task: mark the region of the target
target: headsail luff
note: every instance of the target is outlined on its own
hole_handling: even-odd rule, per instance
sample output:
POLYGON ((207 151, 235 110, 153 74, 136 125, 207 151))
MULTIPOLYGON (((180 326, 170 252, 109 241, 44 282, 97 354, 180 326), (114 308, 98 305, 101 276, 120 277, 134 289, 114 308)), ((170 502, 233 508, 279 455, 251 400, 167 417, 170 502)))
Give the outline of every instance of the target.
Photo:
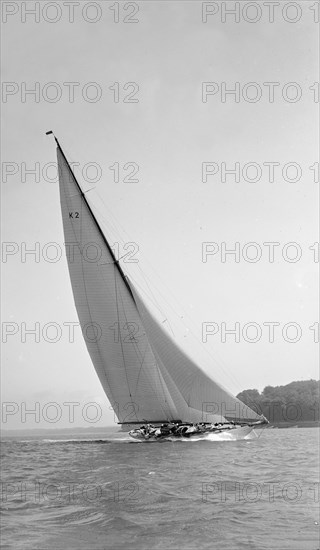
POLYGON ((216 383, 182 352, 153 318, 134 286, 127 280, 98 222, 86 197, 76 179, 56 137, 59 172, 60 198, 69 270, 75 304, 88 351, 105 392, 120 422, 155 422, 161 420, 179 420, 193 422, 205 421, 212 422, 219 421, 225 417, 237 420, 258 420, 259 416, 216 383))

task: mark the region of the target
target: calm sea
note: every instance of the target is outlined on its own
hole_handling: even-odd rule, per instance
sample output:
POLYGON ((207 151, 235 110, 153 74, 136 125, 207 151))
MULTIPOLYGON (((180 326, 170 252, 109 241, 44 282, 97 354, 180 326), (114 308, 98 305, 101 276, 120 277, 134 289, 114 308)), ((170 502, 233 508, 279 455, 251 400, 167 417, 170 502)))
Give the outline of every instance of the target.
POLYGON ((200 442, 186 441, 146 443, 130 442, 126 434, 105 434, 100 440, 94 435, 68 437, 54 436, 7 438, 2 443, 2 549, 81 550, 123 549, 142 550, 205 549, 232 550, 251 549, 256 550, 285 549, 296 550, 319 549, 318 486, 318 450, 319 430, 315 428, 264 429, 257 439, 244 441, 200 442))

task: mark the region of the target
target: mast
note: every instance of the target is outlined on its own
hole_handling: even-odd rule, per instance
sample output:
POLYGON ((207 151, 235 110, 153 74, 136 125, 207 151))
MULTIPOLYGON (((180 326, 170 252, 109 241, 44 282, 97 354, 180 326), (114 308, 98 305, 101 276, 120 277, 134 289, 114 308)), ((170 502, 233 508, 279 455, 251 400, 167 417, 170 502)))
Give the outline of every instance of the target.
POLYGON ((67 164, 81 195, 85 203, 104 242, 113 260, 115 265, 119 272, 132 298, 135 304, 134 297, 126 276, 119 262, 116 258, 113 251, 102 230, 100 225, 97 220, 89 203, 86 198, 85 194, 82 189, 73 171, 63 150, 57 138, 52 131, 48 131, 45 135, 53 135, 58 148, 67 164))

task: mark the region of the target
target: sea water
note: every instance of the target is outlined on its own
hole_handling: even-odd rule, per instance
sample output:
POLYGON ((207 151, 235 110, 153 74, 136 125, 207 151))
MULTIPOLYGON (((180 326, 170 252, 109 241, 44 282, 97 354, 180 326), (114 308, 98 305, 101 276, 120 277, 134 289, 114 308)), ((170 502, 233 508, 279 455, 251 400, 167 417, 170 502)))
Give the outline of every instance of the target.
POLYGON ((168 441, 145 443, 131 441, 127 434, 106 432, 99 438, 94 434, 83 436, 49 436, 5 438, 2 443, 2 548, 21 550, 101 550, 105 549, 160 550, 198 550, 202 549, 235 550, 315 550, 319 549, 318 428, 291 428, 287 429, 265 429, 257 432, 258 438, 239 441, 168 441))

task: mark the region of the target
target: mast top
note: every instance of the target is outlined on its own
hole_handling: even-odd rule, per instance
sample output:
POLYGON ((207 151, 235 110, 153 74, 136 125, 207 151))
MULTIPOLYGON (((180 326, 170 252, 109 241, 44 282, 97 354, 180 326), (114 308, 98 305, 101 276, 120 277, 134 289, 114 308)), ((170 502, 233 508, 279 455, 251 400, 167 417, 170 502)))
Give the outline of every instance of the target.
POLYGON ((46 135, 53 135, 54 138, 58 147, 61 149, 59 150, 62 150, 58 140, 55 135, 53 131, 51 130, 50 130, 46 132, 46 135))

